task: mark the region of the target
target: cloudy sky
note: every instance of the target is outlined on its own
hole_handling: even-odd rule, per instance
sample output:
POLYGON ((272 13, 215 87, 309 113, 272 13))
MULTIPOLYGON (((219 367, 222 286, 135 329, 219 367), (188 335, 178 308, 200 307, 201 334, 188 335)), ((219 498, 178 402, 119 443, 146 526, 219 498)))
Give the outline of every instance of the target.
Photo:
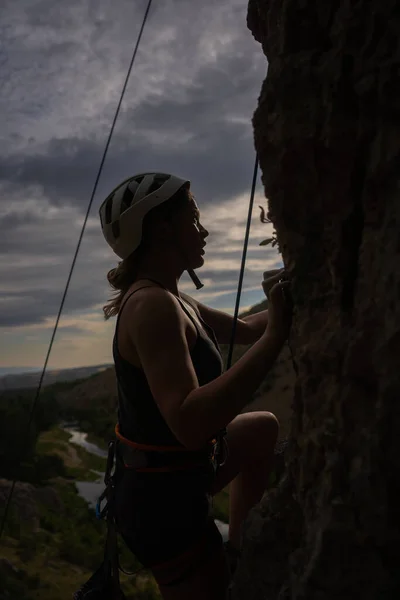
MULTIPOLYGON (((0 374, 16 368, 42 367, 96 174, 148 0, 68 0, 2 0, 0 27, 0 190, 0 292, 0 374)), ((247 0, 154 0, 94 201, 48 368, 63 368, 111 362, 111 341, 116 321, 104 321, 101 308, 110 295, 105 275, 119 260, 104 242, 99 226, 98 206, 111 189, 128 175, 145 170, 158 170, 189 178, 210 235, 204 267, 197 273, 206 286, 197 292, 187 276, 182 279, 182 289, 211 306, 233 313, 241 258, 254 158, 251 119, 268 63, 246 26, 247 0)), ((259 204, 267 206, 258 181, 241 306, 245 308, 264 298, 260 283, 263 270, 282 264, 276 251, 258 245, 272 230, 259 222, 259 204)))

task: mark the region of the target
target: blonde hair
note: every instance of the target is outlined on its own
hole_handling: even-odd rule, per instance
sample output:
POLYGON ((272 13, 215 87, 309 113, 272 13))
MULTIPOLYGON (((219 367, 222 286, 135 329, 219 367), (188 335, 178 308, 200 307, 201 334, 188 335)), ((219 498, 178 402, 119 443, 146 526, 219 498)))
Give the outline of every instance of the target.
POLYGON ((141 254, 141 245, 140 247, 127 258, 118 263, 118 266, 110 270, 107 274, 107 279, 112 289, 116 291, 116 293, 107 303, 103 308, 104 318, 107 320, 112 317, 118 315, 122 300, 129 288, 135 282, 139 259, 139 254, 141 254))
POLYGON ((142 241, 136 250, 129 256, 118 263, 118 266, 110 270, 107 274, 107 279, 112 289, 116 291, 116 295, 108 301, 103 310, 105 320, 117 315, 120 309, 122 301, 126 293, 136 280, 139 265, 141 258, 144 254, 148 246, 152 224, 157 219, 169 219, 181 210, 192 196, 189 188, 184 186, 170 198, 166 201, 149 211, 143 219, 142 234, 142 241))

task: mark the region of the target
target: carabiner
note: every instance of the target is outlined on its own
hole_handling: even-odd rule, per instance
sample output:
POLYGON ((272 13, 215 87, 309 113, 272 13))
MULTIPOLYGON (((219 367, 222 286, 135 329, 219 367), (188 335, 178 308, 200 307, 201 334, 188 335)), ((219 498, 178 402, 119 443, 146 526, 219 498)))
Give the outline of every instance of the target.
POLYGON ((108 502, 102 510, 101 508, 101 504, 105 497, 106 497, 108 489, 106 487, 105 489, 99 497, 96 503, 95 512, 97 520, 98 519, 102 519, 105 515, 107 513, 108 507, 108 502))
POLYGON ((109 485, 111 478, 111 473, 114 465, 115 449, 116 442, 117 441, 113 440, 109 442, 108 447, 108 454, 107 458, 106 469, 104 477, 104 481, 107 487, 109 485))

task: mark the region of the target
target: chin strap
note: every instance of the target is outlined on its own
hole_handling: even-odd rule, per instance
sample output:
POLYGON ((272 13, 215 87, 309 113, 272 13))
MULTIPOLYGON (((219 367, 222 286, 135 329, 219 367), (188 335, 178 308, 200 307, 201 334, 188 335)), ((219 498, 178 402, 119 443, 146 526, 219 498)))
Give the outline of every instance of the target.
POLYGON ((196 287, 196 289, 200 289, 205 286, 201 282, 196 274, 193 269, 188 269, 187 271, 191 279, 196 287))

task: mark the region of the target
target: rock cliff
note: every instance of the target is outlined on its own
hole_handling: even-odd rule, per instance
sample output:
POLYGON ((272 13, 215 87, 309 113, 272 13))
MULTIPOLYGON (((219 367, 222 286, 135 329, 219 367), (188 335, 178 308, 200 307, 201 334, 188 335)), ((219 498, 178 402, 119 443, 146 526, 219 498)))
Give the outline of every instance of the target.
POLYGON ((253 119, 255 144, 259 157, 265 191, 284 262, 291 276, 295 310, 291 344, 298 372, 293 405, 294 411, 285 477, 276 491, 266 494, 259 507, 253 510, 245 525, 243 557, 237 569, 233 592, 234 600, 288 599, 321 600, 387 600, 400 597, 400 579, 397 556, 400 545, 400 366, 400 179, 399 156, 400 124, 400 2, 395 0, 249 0, 248 25, 266 55, 269 66, 253 119))

